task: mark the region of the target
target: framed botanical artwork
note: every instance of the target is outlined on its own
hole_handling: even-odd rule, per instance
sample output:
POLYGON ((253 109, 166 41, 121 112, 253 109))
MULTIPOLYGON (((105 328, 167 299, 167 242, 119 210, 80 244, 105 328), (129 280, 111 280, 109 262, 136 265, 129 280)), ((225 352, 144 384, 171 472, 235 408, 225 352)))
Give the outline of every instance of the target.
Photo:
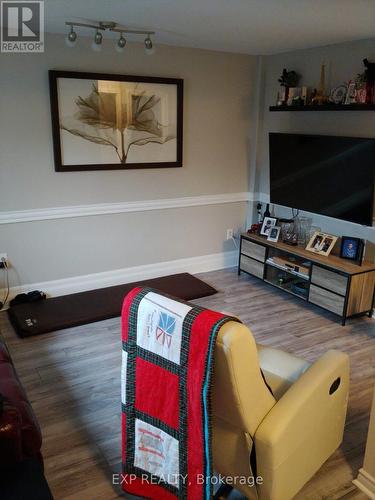
POLYGON ((341 241, 340 256, 342 258, 354 261, 354 262, 361 263, 362 261, 364 246, 363 240, 359 238, 343 236, 341 241))
POLYGON ((281 227, 277 226, 272 226, 270 230, 268 235, 267 240, 273 242, 277 242, 279 238, 281 227))
POLYGON ((182 167, 183 107, 183 79, 144 77, 108 74, 55 71, 49 71, 52 125, 55 166, 55 171, 73 171, 176 167, 182 167))
POLYGON ((265 236, 269 236, 270 232, 272 227, 276 226, 277 222, 277 218, 269 217, 265 217, 263 221, 262 226, 260 232, 261 235, 265 236))
POLYGON ((311 238, 306 248, 306 250, 326 256, 328 256, 332 250, 338 238, 339 237, 328 234, 319 232, 315 232, 311 238))

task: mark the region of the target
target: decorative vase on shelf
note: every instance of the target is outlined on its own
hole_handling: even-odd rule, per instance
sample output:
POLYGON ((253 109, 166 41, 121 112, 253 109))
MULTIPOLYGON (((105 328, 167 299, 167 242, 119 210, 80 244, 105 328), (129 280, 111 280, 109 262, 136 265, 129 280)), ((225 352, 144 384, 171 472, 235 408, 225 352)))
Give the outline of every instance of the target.
POLYGON ((276 105, 279 106, 283 106, 287 104, 287 102, 289 95, 289 87, 283 86, 281 86, 280 89, 277 94, 277 101, 276 105))
POLYGON ((292 245, 297 245, 298 243, 298 235, 296 229, 296 224, 295 220, 292 222, 281 223, 281 233, 282 241, 287 244, 292 245))
POLYGON ((287 105, 289 97, 289 88, 291 87, 285 86, 284 102, 282 103, 285 105, 287 105))
POLYGON ((297 220, 297 228, 298 240, 298 244, 305 247, 307 244, 310 238, 310 230, 312 223, 312 219, 307 217, 298 217, 297 220))

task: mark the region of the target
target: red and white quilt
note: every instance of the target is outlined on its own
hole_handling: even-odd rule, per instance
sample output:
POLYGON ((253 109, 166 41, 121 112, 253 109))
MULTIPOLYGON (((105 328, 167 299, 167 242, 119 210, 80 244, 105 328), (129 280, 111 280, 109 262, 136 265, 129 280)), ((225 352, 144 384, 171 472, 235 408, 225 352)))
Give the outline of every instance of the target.
POLYGON ((158 500, 183 499, 197 500, 210 498, 212 493, 212 471, 209 398, 213 359, 213 353, 217 332, 224 323, 234 318, 171 298, 147 288, 134 288, 125 298, 122 310, 122 366, 121 373, 122 425, 122 459, 123 465, 122 488, 132 494, 158 500))

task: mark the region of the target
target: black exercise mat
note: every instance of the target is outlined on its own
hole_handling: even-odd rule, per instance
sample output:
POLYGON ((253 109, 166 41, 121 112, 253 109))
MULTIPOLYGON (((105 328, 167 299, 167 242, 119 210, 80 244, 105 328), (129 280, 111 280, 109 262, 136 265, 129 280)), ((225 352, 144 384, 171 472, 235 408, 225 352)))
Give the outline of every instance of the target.
POLYGON ((130 290, 137 286, 147 286, 187 301, 210 295, 217 292, 214 288, 188 273, 182 273, 153 279, 136 282, 83 292, 57 297, 30 303, 19 304, 9 308, 8 313, 11 322, 18 335, 25 337, 90 323, 114 317, 120 316, 123 299, 130 290))

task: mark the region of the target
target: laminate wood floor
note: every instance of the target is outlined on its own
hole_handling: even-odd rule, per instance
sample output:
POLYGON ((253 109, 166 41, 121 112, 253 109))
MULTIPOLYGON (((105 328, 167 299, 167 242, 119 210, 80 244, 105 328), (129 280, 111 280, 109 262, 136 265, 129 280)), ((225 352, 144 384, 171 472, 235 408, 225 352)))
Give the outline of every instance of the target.
MULTIPOLYGON (((110 500, 121 496, 120 490, 112 484, 112 474, 120 471, 120 369, 121 351, 119 318, 20 340, 14 332, 5 313, 0 313, 0 328, 9 346, 16 368, 39 420, 43 434, 43 451, 46 475, 55 499, 94 500, 110 500)), ((202 306, 233 313, 251 328, 257 342, 280 348, 312 361, 329 349, 339 349, 349 354, 351 361, 351 388, 344 442, 337 452, 330 458, 295 498, 302 500, 366 498, 350 483, 362 465, 375 375, 375 320, 365 317, 348 321, 347 327, 342 327, 336 317, 273 288, 245 274, 238 277, 235 270, 222 270, 199 275, 199 277, 217 288, 218 294, 194 301, 202 306)))

